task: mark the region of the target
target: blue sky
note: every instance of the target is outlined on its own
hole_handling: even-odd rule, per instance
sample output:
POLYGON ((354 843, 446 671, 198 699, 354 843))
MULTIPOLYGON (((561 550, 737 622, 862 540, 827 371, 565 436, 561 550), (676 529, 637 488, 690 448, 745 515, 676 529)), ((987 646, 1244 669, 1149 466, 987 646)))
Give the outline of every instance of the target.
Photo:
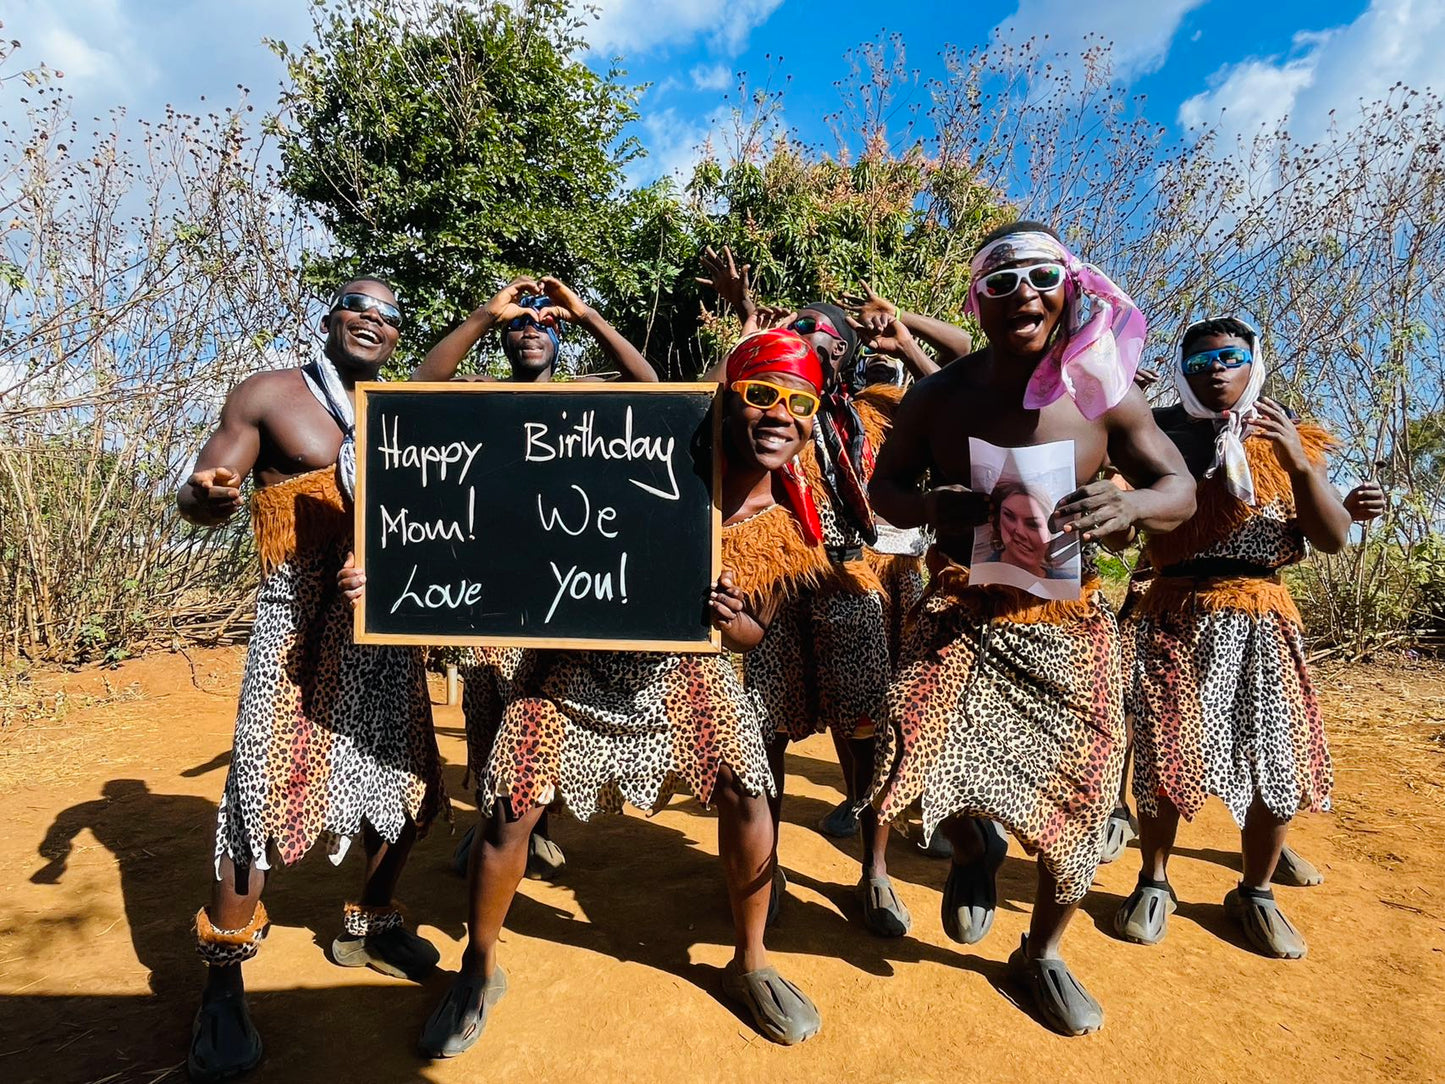
MULTIPOLYGON (((642 103, 644 119, 637 133, 652 154, 633 174, 639 180, 687 168, 725 110, 739 70, 754 84, 787 82, 785 121, 806 142, 832 147, 823 118, 841 106, 835 82, 847 74, 847 50, 887 32, 904 36, 910 65, 936 76, 944 46, 985 44, 999 33, 1048 34, 1051 49, 1076 50, 1089 32, 1114 40, 1117 67, 1131 90, 1147 95, 1150 118, 1175 128, 1191 121, 1222 124, 1231 133, 1288 115, 1297 134, 1319 133, 1332 109, 1348 110, 1358 98, 1378 96, 1397 80, 1445 89, 1445 3, 1440 0, 1288 0, 1265 5, 1254 0, 1014 0, 968 4, 922 0, 902 5, 792 0, 600 0, 601 18, 591 30, 598 63, 618 54, 634 79, 654 84, 642 103)), ((82 117, 124 104, 134 116, 157 116, 169 101, 184 109, 235 102, 238 84, 248 85, 258 108, 273 104, 281 69, 260 41, 265 35, 300 43, 310 35, 309 18, 298 0, 12 0, 3 13, 5 37, 23 41, 22 59, 62 69, 82 117)), ((14 94, 0 97, 0 116, 14 115, 14 94)))

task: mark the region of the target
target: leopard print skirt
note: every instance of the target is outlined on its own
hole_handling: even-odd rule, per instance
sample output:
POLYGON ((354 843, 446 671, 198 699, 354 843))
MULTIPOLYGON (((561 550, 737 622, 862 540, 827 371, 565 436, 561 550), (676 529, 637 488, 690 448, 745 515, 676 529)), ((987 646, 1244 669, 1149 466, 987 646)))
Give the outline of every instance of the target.
POLYGON ((803 592, 784 603, 774 617, 761 643, 745 656, 744 670, 747 687, 756 692, 765 706, 771 730, 797 740, 830 729, 849 739, 870 737, 881 715, 891 666, 888 637, 886 599, 877 592, 855 593, 835 589, 803 592))
POLYGON ((242 681, 231 763, 218 815, 215 854, 218 878, 222 858, 261 869, 270 868, 273 857, 288 865, 297 861, 319 840, 327 838, 334 861, 340 862, 350 839, 367 822, 386 840, 395 841, 409 820, 424 830, 447 805, 421 653, 418 649, 354 644, 351 609, 336 587, 336 577, 350 544, 342 539, 295 555, 262 577, 242 681))
POLYGON ((1301 627, 1288 614, 1198 607, 1191 609, 1162 608, 1131 621, 1137 658, 1128 692, 1128 707, 1134 718, 1135 761, 1133 791, 1141 813, 1156 815, 1161 794, 1188 819, 1195 817, 1210 794, 1220 797, 1241 827, 1256 793, 1273 815, 1286 820, 1296 812, 1328 810, 1332 785, 1332 766, 1319 706, 1307 667, 1301 627))
POLYGON ((710 804, 720 769, 726 764, 749 795, 776 793, 767 759, 763 710, 755 697, 745 691, 727 656, 624 652, 538 651, 523 675, 514 677, 478 783, 478 803, 483 815, 490 815, 496 798, 506 797, 515 811, 557 800, 583 822, 598 812, 620 812, 625 802, 650 813, 660 809, 677 790, 687 789, 704 804, 710 804))
POLYGON ((473 648, 470 662, 458 667, 462 685, 462 704, 467 745, 467 764, 463 785, 477 787, 476 800, 479 808, 485 803, 480 790, 490 756, 507 705, 513 698, 519 683, 525 686, 534 679, 535 668, 545 656, 538 651, 520 648, 473 648))
POLYGON ((901 825, 912 802, 920 799, 924 832, 929 836, 944 819, 957 814, 996 819, 1004 824, 1056 879, 1058 903, 1077 903, 1088 891, 1099 861, 1103 827, 1118 792, 1125 748, 1118 629, 1112 610, 1100 591, 1088 590, 1082 602, 1035 605, 1015 612, 999 611, 991 593, 958 585, 964 575, 934 583, 907 630, 899 674, 888 691, 887 728, 880 728, 875 754, 875 802, 883 819, 901 825))

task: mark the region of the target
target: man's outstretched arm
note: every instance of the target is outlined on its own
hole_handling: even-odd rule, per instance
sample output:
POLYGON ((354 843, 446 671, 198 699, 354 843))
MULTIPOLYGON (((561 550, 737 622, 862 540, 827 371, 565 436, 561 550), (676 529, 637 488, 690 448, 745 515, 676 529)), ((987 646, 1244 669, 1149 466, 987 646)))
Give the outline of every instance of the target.
POLYGON ((254 466, 259 454, 261 405, 264 389, 262 381, 271 374, 262 373, 246 379, 229 393, 222 409, 218 427, 200 451, 193 472, 177 492, 177 503, 181 516, 189 522, 203 526, 216 526, 228 520, 241 507, 241 484, 254 466))

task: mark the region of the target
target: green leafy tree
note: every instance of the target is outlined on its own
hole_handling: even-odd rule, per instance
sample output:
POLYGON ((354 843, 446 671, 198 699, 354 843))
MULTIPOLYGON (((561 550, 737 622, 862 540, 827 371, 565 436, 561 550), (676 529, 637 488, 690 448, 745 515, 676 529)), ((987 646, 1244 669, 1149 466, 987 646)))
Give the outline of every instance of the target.
POLYGON ((380 273, 395 283, 412 320, 395 365, 405 369, 452 325, 516 272, 556 275, 589 292, 614 277, 602 257, 617 247, 607 239, 633 213, 620 205, 624 165, 640 151, 623 130, 634 118, 638 88, 626 84, 620 71, 597 74, 581 61, 583 20, 566 0, 529 0, 517 5, 446 0, 345 0, 329 6, 313 0, 314 41, 299 49, 273 41, 292 81, 279 115, 284 185, 314 210, 336 241, 335 254, 310 258, 304 274, 319 290, 354 272, 380 273))

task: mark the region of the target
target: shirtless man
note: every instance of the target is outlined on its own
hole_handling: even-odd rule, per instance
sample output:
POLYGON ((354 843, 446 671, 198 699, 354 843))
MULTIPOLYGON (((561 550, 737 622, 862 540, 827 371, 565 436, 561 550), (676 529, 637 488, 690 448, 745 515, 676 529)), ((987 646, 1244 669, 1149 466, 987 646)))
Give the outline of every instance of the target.
POLYGON ((333 943, 333 959, 346 966, 372 966, 390 975, 416 977, 436 966, 437 950, 405 927, 391 896, 412 844, 446 803, 421 657, 417 650, 353 644, 350 608, 335 583, 352 543, 350 483, 354 481, 351 387, 375 378, 396 349, 402 317, 394 292, 380 279, 359 278, 338 289, 320 326, 326 335, 323 355, 304 367, 255 374, 230 391, 215 431, 177 497, 182 516, 203 527, 224 523, 240 508, 242 480, 253 475, 252 519, 263 571, 239 703, 232 760, 218 816, 211 902, 196 915, 198 952, 209 968, 187 1063, 193 1080, 216 1081, 250 1070, 262 1057, 262 1044, 246 1008, 241 964, 255 954, 269 924, 260 897, 273 861, 292 865, 317 842, 329 842, 333 862, 340 862, 353 835, 362 834, 366 858, 360 901, 345 906, 344 933, 333 943))
POLYGON ((995 877, 1007 847, 987 823, 1001 821, 1040 862, 1030 930, 1009 962, 1052 1029, 1080 1035, 1101 1027, 1103 1011, 1060 959, 1060 940, 1097 868, 1104 824, 1118 788, 1125 742, 1117 625, 1091 571, 1091 543, 1134 526, 1168 531, 1194 512, 1193 482, 1177 450, 1160 431, 1132 377, 1143 338, 1143 317, 1102 273, 1073 257, 1048 227, 1023 221, 991 233, 973 260, 972 300, 988 346, 915 385, 903 401, 877 463, 869 494, 879 513, 900 527, 928 524, 937 534, 930 593, 917 612, 888 701, 888 727, 879 731, 877 806, 884 821, 896 818, 921 796, 926 836, 941 823, 955 851, 942 905, 944 929, 955 942, 975 944, 991 929, 996 903, 995 877), (1079 487, 1055 506, 1055 524, 1083 542, 1085 571, 1081 599, 1049 602, 1012 587, 967 585, 974 530, 990 521, 990 496, 971 489, 970 435, 1005 448, 1072 440, 1079 487), (1097 477, 1107 457, 1135 486, 1129 493, 1097 477), (1092 298, 1093 321, 1078 322, 1080 293, 1092 298))

